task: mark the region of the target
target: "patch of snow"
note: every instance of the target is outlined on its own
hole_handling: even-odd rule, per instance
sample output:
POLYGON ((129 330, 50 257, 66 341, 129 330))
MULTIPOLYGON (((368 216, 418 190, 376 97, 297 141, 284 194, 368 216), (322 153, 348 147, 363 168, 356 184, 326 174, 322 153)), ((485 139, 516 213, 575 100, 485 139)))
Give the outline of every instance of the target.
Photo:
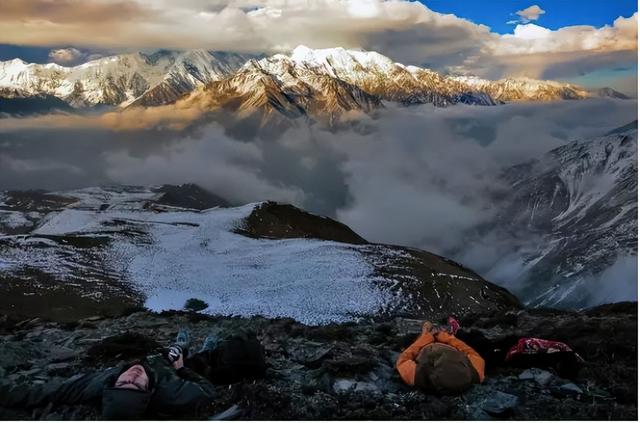
MULTIPOLYGON (((249 238, 232 232, 256 207, 256 203, 236 208, 214 209, 201 212, 183 210, 164 213, 123 208, 110 208, 104 211, 88 210, 83 206, 100 204, 85 198, 71 208, 47 215, 32 235, 58 235, 87 234, 112 237, 112 242, 104 251, 105 261, 146 297, 146 306, 153 310, 182 309, 187 299, 198 298, 210 304, 205 313, 243 316, 290 317, 307 324, 321 324, 351 320, 360 315, 380 313, 393 300, 388 281, 375 275, 375 266, 367 261, 368 246, 357 246, 337 242, 307 239, 266 240, 249 238), (114 229, 128 225, 143 230, 153 242, 138 242, 134 239, 113 233, 114 229)), ((64 271, 65 265, 59 258, 46 263, 46 257, 41 257, 34 263, 64 271)), ((15 257, 15 263, 23 262, 26 257, 15 257)))
POLYGON ((126 268, 131 281, 147 293, 147 306, 155 310, 182 308, 188 298, 199 298, 210 304, 206 312, 219 314, 250 315, 258 314, 270 317, 290 317, 308 324, 320 324, 332 321, 350 320, 354 314, 374 313, 384 305, 386 295, 367 280, 374 271, 358 251, 349 245, 333 242, 300 239, 282 240, 255 240, 229 231, 253 210, 254 204, 234 209, 214 210, 203 213, 173 213, 168 217, 174 221, 188 221, 199 226, 181 227, 169 225, 154 225, 150 231, 155 241, 153 246, 138 247, 128 243, 113 247, 131 258, 126 268))
POLYGON ((21 212, 11 211, 6 211, 0 210, 0 228, 4 227, 12 229, 23 227, 29 227, 34 225, 30 220, 26 218, 25 214, 21 212))
POLYGON ((95 212, 75 209, 66 209, 60 212, 49 213, 43 220, 40 226, 31 233, 35 235, 62 235, 95 231, 98 231, 104 221, 109 220, 110 215, 105 214, 101 216, 96 216, 95 212))
POLYGON ((92 187, 69 191, 52 193, 68 197, 76 198, 78 201, 70 206, 76 208, 93 209, 97 209, 104 204, 109 204, 110 208, 116 207, 124 209, 139 210, 144 202, 160 197, 164 193, 152 191, 150 188, 142 188, 128 187, 125 190, 120 187, 112 187, 104 186, 102 187, 92 187))
POLYGON ((480 279, 476 278, 474 278, 465 276, 439 272, 435 275, 440 276, 447 277, 457 279, 463 279, 472 281, 476 281, 480 279))

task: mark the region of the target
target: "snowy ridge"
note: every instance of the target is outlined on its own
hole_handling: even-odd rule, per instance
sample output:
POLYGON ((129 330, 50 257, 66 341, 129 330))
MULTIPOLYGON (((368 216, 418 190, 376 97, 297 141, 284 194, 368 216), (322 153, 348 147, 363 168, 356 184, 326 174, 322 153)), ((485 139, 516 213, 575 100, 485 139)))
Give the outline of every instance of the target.
POLYGON ((585 99, 593 96, 592 93, 585 89, 575 85, 550 81, 537 80, 525 77, 505 79, 494 81, 487 80, 476 77, 453 77, 452 79, 486 93, 497 101, 507 102, 522 101, 549 101, 567 99, 585 99))
POLYGON ((262 70, 284 80, 283 75, 288 75, 307 80, 313 75, 320 75, 338 79, 352 85, 369 94, 377 96, 382 100, 411 104, 431 103, 437 106, 444 106, 461 102, 484 105, 494 105, 493 100, 481 93, 455 82, 451 82, 437 73, 429 70, 416 67, 409 67, 394 62, 389 58, 376 52, 372 52, 339 48, 320 49, 314 50, 304 46, 297 46, 289 56, 277 55, 260 60, 255 64, 262 70))
POLYGON ((300 66, 311 68, 321 68, 326 72, 335 77, 340 77, 349 72, 352 77, 356 77, 358 73, 367 72, 391 72, 397 65, 391 59, 376 52, 349 50, 343 48, 311 49, 305 46, 301 45, 293 50, 289 58, 294 63, 300 66))
MULTIPOLYGON (((43 293, 50 289, 70 290, 81 297, 102 301, 123 297, 129 301, 142 298, 146 306, 154 310, 181 309, 188 298, 199 298, 209 303, 206 313, 245 316, 290 317, 309 324, 321 324, 396 313, 437 316, 441 313, 459 313, 509 307, 519 303, 507 292, 485 281, 472 271, 428 253, 378 244, 340 242, 296 235, 264 238, 253 236, 245 231, 248 219, 266 203, 256 203, 234 208, 214 208, 201 211, 160 204, 158 187, 120 187, 114 186, 44 194, 32 198, 28 192, 17 200, 10 195, 0 210, 0 261, 0 279, 20 280, 27 292, 43 293), (40 207, 37 214, 24 208, 25 204, 30 210, 40 207)), ((293 217, 281 223, 284 228, 302 228, 305 212, 292 208, 293 217)), ((315 217, 329 234, 338 223, 328 219, 315 217)), ((267 213, 253 218, 252 225, 273 217, 277 211, 270 209, 267 213)))
POLYGON ((276 132, 294 124, 294 120, 299 118, 330 127, 354 124, 363 113, 372 114, 384 107, 384 102, 392 102, 404 105, 427 104, 443 107, 460 103, 474 105, 492 105, 507 101, 545 101, 588 98, 591 94, 581 88, 551 81, 519 80, 487 81, 474 78, 446 77, 428 69, 397 63, 379 53, 340 48, 312 49, 299 45, 289 55, 283 54, 248 61, 233 74, 196 91, 183 100, 187 106, 203 107, 208 111, 232 110, 245 128, 272 129, 276 132))

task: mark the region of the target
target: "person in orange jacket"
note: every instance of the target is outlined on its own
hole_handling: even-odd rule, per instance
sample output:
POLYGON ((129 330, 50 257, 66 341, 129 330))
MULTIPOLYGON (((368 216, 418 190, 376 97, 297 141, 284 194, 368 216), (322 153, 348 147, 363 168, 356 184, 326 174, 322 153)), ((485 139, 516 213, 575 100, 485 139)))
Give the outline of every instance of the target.
POLYGON ((458 394, 471 387, 472 383, 482 383, 484 379, 484 371, 485 363, 481 356, 472 348, 449 332, 433 325, 428 321, 423 324, 422 333, 414 343, 401 353, 396 363, 396 367, 403 381, 409 385, 418 387, 427 391, 439 394, 458 394))

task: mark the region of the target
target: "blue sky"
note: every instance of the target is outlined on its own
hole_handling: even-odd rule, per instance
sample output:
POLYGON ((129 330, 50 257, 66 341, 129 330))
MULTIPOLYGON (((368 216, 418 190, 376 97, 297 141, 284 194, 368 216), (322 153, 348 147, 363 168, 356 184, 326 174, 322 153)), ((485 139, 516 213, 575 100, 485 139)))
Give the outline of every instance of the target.
POLYGON ((49 61, 48 55, 52 48, 53 47, 21 46, 6 44, 0 44, 0 60, 9 60, 17 57, 28 62, 41 63, 45 63, 49 61))
MULTIPOLYGON (((582 25, 589 25, 599 28, 606 25, 611 25, 614 20, 619 17, 628 17, 634 14, 638 9, 636 0, 588 0, 584 1, 568 0, 488 0, 484 1, 472 0, 418 0, 433 11, 450 14, 490 27, 492 32, 501 34, 512 33, 516 25, 508 21, 519 21, 519 17, 515 12, 536 5, 546 12, 537 19, 530 22, 554 30, 567 26, 582 25)), ((622 62, 617 68, 601 69, 562 79, 567 82, 593 87, 613 85, 629 94, 635 94, 636 77, 638 70, 636 61, 622 62)))
POLYGON ((489 26, 493 32, 502 34, 512 32, 514 26, 506 23, 519 17, 513 13, 536 4, 546 12, 535 23, 550 29, 557 29, 565 26, 576 25, 591 25, 597 27, 610 24, 619 16, 629 17, 637 11, 637 2, 633 0, 585 0, 581 1, 573 0, 484 0, 419 0, 432 10, 441 13, 451 13, 474 22, 489 26))

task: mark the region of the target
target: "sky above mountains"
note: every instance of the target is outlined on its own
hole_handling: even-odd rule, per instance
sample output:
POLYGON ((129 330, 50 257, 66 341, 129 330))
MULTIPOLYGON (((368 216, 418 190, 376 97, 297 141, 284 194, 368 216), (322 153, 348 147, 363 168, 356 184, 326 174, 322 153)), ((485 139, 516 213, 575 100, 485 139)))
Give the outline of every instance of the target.
POLYGON ((425 66, 441 72, 476 75, 490 79, 525 76, 536 78, 562 80, 593 87, 608 85, 628 94, 637 95, 637 4, 632 1, 502 1, 388 0, 184 0, 180 2, 164 0, 4 0, 0 4, 0 61, 18 57, 28 61, 73 65, 106 55, 137 50, 205 48, 211 50, 269 53, 288 51, 300 44, 315 48, 335 47, 360 48, 377 51, 403 63, 425 66))
POLYGON ((549 29, 556 30, 564 27, 578 25, 588 25, 599 27, 610 24, 619 16, 630 16, 637 11, 637 2, 632 0, 603 1, 599 0, 578 1, 574 0, 511 0, 507 1, 441 0, 421 0, 420 2, 435 12, 444 13, 450 13, 473 22, 489 26, 493 32, 501 34, 512 33, 516 24, 532 22, 549 29))

